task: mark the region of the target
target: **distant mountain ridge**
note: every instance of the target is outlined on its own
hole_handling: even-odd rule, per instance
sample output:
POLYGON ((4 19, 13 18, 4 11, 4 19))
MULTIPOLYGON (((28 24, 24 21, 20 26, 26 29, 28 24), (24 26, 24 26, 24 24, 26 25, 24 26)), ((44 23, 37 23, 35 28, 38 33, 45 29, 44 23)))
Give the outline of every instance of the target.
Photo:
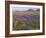
MULTIPOLYGON (((40 9, 35 9, 37 10, 31 9, 27 9, 29 10, 20 10, 24 12, 29 11, 40 11, 40 9)), ((18 10, 17 9, 17 11, 18 11, 18 10)))

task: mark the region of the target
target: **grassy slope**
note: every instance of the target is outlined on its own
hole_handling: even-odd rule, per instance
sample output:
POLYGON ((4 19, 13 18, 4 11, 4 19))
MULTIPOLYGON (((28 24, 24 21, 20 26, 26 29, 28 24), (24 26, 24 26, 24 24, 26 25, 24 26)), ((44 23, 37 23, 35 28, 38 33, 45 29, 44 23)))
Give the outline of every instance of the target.
POLYGON ((25 14, 35 15, 39 15, 41 13, 38 11, 33 11, 21 12, 17 11, 14 15, 18 15, 25 14))
MULTIPOLYGON (((17 30, 27 30, 34 29, 38 29, 38 25, 37 27, 38 23, 38 19, 34 19, 34 22, 33 23, 29 22, 23 22, 14 20, 14 27, 13 31, 14 30, 16 29, 17 30)), ((33 15, 39 15, 39 12, 33 12, 27 11, 29 12, 17 12, 13 15, 18 15, 27 14, 35 16, 33 15)))

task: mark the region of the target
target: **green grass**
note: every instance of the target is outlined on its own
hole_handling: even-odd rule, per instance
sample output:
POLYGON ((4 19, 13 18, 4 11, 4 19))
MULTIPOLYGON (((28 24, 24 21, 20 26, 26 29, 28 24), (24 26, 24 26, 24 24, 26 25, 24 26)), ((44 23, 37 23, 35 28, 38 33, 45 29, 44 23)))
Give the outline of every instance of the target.
POLYGON ((14 29, 13 30, 37 30, 38 29, 38 25, 40 25, 38 24, 38 21, 35 21, 35 22, 27 22, 27 21, 22 22, 22 21, 16 21, 16 22, 15 21, 13 26, 14 26, 14 29), (16 23, 17 22, 17 23, 16 23))

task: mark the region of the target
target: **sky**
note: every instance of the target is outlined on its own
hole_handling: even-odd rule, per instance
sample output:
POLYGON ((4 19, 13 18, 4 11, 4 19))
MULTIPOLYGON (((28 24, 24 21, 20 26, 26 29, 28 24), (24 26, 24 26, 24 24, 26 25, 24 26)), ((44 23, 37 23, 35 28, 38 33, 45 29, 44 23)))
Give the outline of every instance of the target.
POLYGON ((31 9, 36 10, 40 8, 35 8, 23 7, 13 7, 13 11, 25 11, 29 9, 31 9))

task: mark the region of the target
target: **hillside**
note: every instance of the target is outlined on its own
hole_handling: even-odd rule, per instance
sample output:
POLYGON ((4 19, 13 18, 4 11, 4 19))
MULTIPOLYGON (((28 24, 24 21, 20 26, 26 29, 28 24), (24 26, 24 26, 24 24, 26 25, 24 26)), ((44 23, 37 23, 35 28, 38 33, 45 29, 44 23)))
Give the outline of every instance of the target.
POLYGON ((30 30, 35 29, 33 30, 40 29, 39 24, 40 26, 40 16, 38 15, 32 15, 24 14, 22 15, 18 15, 14 16, 14 27, 13 25, 15 31, 16 30, 30 30))

